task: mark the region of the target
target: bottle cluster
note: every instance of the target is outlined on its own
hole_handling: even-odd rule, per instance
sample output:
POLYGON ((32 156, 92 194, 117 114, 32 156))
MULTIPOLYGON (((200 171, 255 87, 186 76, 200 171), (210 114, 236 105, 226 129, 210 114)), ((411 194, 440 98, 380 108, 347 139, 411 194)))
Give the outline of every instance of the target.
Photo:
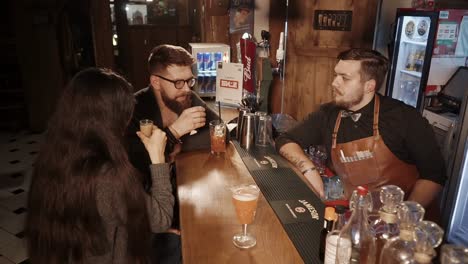
MULTIPOLYGON (((324 228, 321 234, 320 257, 325 264, 369 263, 390 264, 398 263, 419 264, 432 263, 437 254, 435 250, 442 242, 444 230, 435 223, 423 220, 425 211, 421 205, 412 201, 403 201, 404 193, 401 188, 393 185, 388 185, 380 188, 380 202, 373 201, 371 193, 365 186, 358 186, 350 198, 350 212, 346 212, 346 208, 342 206, 326 207, 324 228), (373 207, 378 207, 378 210, 373 210, 373 207), (345 216, 351 214, 349 218, 345 216)), ((444 262, 444 258, 440 257, 443 264, 458 262, 444 262)))

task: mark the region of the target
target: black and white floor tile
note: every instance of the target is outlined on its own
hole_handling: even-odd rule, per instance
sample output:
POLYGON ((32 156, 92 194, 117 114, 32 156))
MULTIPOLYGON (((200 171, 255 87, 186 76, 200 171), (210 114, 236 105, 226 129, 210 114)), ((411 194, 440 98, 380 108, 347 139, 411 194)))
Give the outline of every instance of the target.
POLYGON ((26 132, 12 133, 4 132, 0 132, 0 264, 24 263, 28 263, 28 259, 24 239, 24 221, 27 214, 27 199, 29 187, 31 179, 33 164, 40 149, 44 136, 43 134, 34 134, 26 132))

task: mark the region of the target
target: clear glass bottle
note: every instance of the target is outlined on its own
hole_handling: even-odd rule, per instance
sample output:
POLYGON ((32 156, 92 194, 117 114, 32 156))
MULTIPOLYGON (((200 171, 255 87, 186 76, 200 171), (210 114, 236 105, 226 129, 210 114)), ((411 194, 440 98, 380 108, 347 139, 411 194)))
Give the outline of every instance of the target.
POLYGON ((413 259, 410 263, 419 264, 428 264, 432 263, 432 259, 436 257, 436 251, 433 249, 437 247, 441 244, 444 232, 438 225, 433 222, 429 221, 421 221, 416 225, 415 230, 415 251, 413 259))
POLYGON ((459 264, 468 263, 468 247, 465 247, 461 245, 448 244, 444 244, 441 249, 440 262, 442 264, 459 264))
POLYGON ((380 264, 393 264, 406 263, 413 258, 415 245, 414 236, 415 226, 423 219, 425 211, 423 207, 419 203, 411 201, 407 201, 400 203, 397 209, 397 214, 400 224, 399 226, 400 232, 399 236, 389 239, 382 249, 380 256, 380 264))
MULTIPOLYGON (((376 256, 380 256, 381 251, 386 242, 391 238, 399 235, 399 228, 397 214, 397 207, 403 200, 404 196, 404 192, 400 187, 393 185, 386 185, 381 188, 380 193, 380 199, 382 206, 378 212, 379 218, 373 221, 370 226, 371 230, 373 234, 376 239, 376 256)), ((379 258, 376 258, 376 263, 379 263, 379 258)))
POLYGON ((324 222, 324 227, 321 232, 320 237, 319 257, 322 261, 324 258, 325 250, 326 238, 329 232, 331 232, 333 228, 334 223, 336 216, 334 207, 326 207, 325 209, 324 222))
POLYGON ((336 264, 346 264, 350 263, 371 264, 375 264, 375 254, 376 247, 375 240, 370 229, 368 218, 368 211, 371 211, 372 207, 372 199, 367 187, 362 186, 358 186, 351 198, 350 205, 352 210, 352 214, 349 220, 339 234, 337 245, 337 254, 336 264))
POLYGON ((336 217, 336 221, 334 222, 333 229, 331 232, 329 232, 326 238, 325 255, 324 260, 324 264, 334 264, 336 260, 336 254, 337 242, 339 234, 341 230, 346 223, 345 212, 346 214, 346 209, 345 207, 341 205, 337 205, 335 208, 336 217))

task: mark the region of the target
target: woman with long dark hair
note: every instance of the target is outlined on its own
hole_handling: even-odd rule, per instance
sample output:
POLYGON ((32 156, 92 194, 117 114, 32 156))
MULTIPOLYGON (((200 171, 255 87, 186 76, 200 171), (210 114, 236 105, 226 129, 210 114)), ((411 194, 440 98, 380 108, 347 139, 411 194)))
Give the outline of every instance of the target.
POLYGON ((152 188, 150 196, 144 192, 139 174, 130 164, 123 142, 125 132, 134 107, 133 87, 122 77, 108 70, 93 68, 78 73, 67 86, 50 121, 45 142, 36 163, 29 195, 28 215, 26 222, 26 232, 28 243, 29 256, 32 263, 149 263, 150 237, 151 231, 160 232, 169 228, 172 220, 174 199, 169 179, 169 168, 164 159, 166 136, 164 132, 155 127, 150 138, 137 131, 151 158, 152 188))

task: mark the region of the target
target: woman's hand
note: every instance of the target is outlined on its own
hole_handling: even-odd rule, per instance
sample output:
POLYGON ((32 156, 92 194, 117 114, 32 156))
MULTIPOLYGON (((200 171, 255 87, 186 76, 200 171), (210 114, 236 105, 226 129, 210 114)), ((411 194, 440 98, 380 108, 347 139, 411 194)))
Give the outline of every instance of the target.
POLYGON ((138 136, 141 140, 149 154, 152 164, 165 163, 165 158, 164 154, 167 140, 166 133, 157 127, 153 125, 152 135, 150 137, 146 137, 144 134, 139 131, 136 132, 138 136))

